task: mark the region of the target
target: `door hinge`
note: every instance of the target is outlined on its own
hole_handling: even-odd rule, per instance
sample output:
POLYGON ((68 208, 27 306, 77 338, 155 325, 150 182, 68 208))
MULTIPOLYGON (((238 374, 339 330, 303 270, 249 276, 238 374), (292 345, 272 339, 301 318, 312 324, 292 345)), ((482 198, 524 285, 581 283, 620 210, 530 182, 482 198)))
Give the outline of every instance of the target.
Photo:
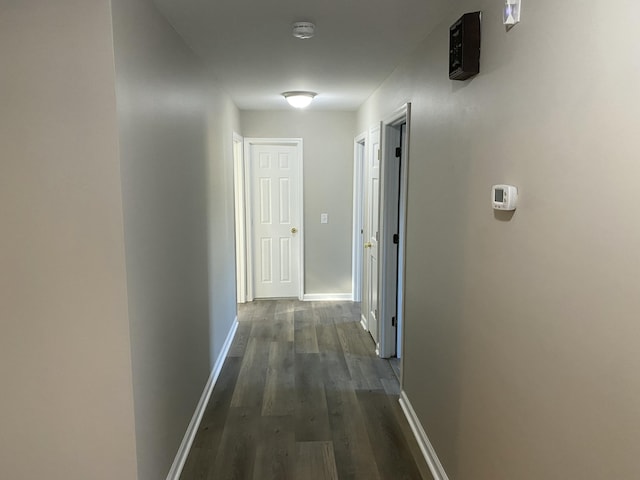
POLYGON ((378 161, 379 160, 381 160, 381 152, 380 148, 377 152, 378 161))
POLYGON ((392 318, 392 326, 395 327, 396 325, 396 318, 394 315, 392 318))
POLYGON ((397 147, 395 150, 395 157, 400 159, 402 151, 401 147, 397 147))
POLYGON ((395 233, 397 234, 393 234, 393 243, 395 244, 399 244, 399 234, 395 233))

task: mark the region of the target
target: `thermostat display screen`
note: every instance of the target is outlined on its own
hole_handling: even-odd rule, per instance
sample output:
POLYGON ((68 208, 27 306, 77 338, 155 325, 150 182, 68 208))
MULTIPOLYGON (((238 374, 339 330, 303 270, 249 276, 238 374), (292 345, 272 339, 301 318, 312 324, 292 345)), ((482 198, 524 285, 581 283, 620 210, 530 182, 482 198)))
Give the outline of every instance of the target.
POLYGON ((504 190, 500 189, 496 189, 495 192, 495 201, 500 203, 504 201, 504 190))

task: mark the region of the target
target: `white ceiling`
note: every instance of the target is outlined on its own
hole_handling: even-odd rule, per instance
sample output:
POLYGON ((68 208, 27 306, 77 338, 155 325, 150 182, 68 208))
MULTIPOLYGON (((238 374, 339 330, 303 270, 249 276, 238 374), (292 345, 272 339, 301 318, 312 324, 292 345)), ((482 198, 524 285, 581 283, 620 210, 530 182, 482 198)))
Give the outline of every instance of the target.
POLYGON ((289 109, 280 93, 291 90, 308 90, 317 92, 318 96, 310 108, 326 110, 356 110, 394 69, 404 57, 413 50, 442 17, 447 0, 155 0, 157 6, 187 43, 208 65, 217 84, 229 94, 240 109, 289 109), (292 37, 292 23, 296 21, 310 21, 316 24, 316 36, 307 41, 292 37))

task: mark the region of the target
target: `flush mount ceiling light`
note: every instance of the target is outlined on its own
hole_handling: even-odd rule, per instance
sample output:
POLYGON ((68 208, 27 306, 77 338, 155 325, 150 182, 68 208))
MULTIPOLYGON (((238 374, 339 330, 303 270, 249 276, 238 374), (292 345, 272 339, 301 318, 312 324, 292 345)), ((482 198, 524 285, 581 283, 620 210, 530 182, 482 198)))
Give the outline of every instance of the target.
POLYGON ((313 92, 303 91, 290 91, 282 93, 282 95, 287 101, 290 105, 296 108, 304 108, 308 106, 312 101, 317 94, 313 92))
POLYGON ((308 39, 313 37, 315 32, 315 25, 310 22, 297 22, 293 24, 293 31, 292 33, 295 38, 304 39, 308 39))

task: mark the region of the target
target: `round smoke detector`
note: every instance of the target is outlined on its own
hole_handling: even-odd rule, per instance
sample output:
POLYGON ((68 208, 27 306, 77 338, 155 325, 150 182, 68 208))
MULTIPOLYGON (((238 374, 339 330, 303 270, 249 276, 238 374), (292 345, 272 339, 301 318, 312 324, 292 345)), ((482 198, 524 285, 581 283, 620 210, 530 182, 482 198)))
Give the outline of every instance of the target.
POLYGON ((297 22, 293 24, 293 31, 292 33, 294 37, 301 39, 306 39, 310 38, 314 36, 315 28, 315 24, 308 22, 297 22))

